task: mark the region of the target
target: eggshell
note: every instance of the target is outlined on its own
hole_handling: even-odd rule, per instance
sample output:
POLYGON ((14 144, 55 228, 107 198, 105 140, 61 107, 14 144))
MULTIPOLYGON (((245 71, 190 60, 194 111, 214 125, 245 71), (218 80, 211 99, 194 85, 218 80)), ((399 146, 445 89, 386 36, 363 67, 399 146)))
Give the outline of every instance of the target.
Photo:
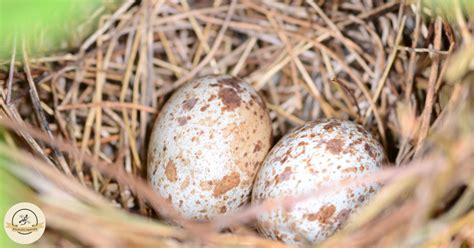
MULTIPOLYGON (((295 196, 314 191, 317 187, 329 185, 346 178, 356 178, 379 170, 384 154, 382 146, 360 125, 347 121, 325 119, 306 124, 282 138, 268 154, 258 174, 253 188, 252 201, 256 204, 270 198, 280 198, 286 196, 295 196)), ((257 228, 264 235, 290 244, 317 243, 327 238, 344 225, 350 215, 367 202, 379 189, 380 185, 372 183, 332 192, 297 203, 290 209, 276 208, 269 212, 260 213, 257 217, 257 228)))
POLYGON ((233 77, 223 75, 202 77, 185 85, 174 93, 163 108, 154 126, 150 141, 148 157, 148 175, 152 186, 158 194, 168 199, 177 210, 187 219, 204 220, 233 211, 250 201, 250 194, 255 176, 271 145, 271 122, 264 101, 250 85, 233 77))

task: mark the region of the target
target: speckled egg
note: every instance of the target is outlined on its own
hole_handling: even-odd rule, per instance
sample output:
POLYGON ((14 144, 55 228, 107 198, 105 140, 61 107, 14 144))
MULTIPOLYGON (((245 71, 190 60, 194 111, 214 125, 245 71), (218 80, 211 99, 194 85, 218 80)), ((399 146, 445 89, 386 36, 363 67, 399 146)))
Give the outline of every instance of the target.
MULTIPOLYGON (((256 204, 270 198, 280 198, 286 196, 295 196, 314 191, 318 187, 332 185, 342 179, 360 177, 379 170, 384 157, 383 147, 363 127, 352 122, 333 119, 325 119, 308 123, 283 137, 268 154, 258 174, 253 188, 252 201, 256 204)), ((380 185, 372 183, 330 192, 295 204, 291 209, 275 208, 269 212, 261 213, 257 216, 257 229, 265 236, 291 244, 316 243, 323 241, 344 225, 350 215, 367 202, 379 189, 380 185)))
POLYGON ((154 190, 163 197, 168 199, 171 203, 186 219, 205 220, 233 211, 250 201, 250 194, 256 174, 271 146, 271 122, 264 101, 250 85, 234 77, 223 75, 221 76, 208 76, 196 79, 177 90, 164 106, 154 126, 150 141, 148 156, 148 176, 154 190))

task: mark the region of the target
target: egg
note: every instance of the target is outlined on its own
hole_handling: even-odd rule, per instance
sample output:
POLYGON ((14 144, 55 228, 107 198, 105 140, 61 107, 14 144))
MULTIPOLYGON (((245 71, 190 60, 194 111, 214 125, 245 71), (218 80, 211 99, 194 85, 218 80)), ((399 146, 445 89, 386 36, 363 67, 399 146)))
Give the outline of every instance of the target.
POLYGON ((161 111, 154 125, 150 140, 148 154, 148 177, 153 188, 158 194, 167 199, 184 218, 202 221, 234 211, 250 201, 250 194, 256 174, 271 146, 272 133, 271 122, 265 103, 258 93, 248 84, 241 80, 227 75, 213 75, 196 79, 178 89, 167 102, 161 111))
MULTIPOLYGON (((361 177, 380 170, 384 155, 383 148, 372 135, 361 126, 352 122, 333 119, 324 119, 307 123, 282 138, 268 154, 258 174, 253 189, 252 200, 255 205, 267 199, 281 198, 287 196, 296 196, 311 192, 320 187, 331 187, 342 179, 361 177)), ((331 191, 306 200, 295 203, 291 209, 277 207, 268 212, 259 213, 257 217, 257 228, 264 236, 283 241, 289 244, 318 243, 330 236, 345 224, 350 215, 366 203, 379 189, 380 185, 376 183, 358 184, 338 191, 331 191)))

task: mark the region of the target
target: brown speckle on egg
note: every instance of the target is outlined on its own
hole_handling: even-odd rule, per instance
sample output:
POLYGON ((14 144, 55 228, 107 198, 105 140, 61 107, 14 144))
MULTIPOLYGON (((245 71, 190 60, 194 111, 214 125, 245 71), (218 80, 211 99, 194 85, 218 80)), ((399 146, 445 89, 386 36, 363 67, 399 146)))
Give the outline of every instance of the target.
POLYGON ((218 95, 222 102, 223 102, 224 106, 224 107, 221 108, 226 111, 232 111, 236 108, 240 106, 241 102, 241 100, 239 96, 235 90, 231 88, 222 88, 221 90, 220 88, 218 95))
POLYGON ((276 176, 275 183, 276 184, 278 184, 287 180, 289 180, 292 174, 292 168, 290 167, 286 167, 284 171, 280 174, 276 176))
POLYGON ((371 146, 372 145, 366 144, 364 146, 365 151, 374 159, 376 158, 375 152, 374 151, 371 146))
POLYGON ((344 169, 341 171, 344 173, 356 173, 357 171, 357 167, 349 167, 344 169))
POLYGON ((326 149, 333 154, 340 154, 343 150, 344 141, 342 139, 338 138, 334 138, 326 142, 326 149))
POLYGON ((223 177, 220 181, 216 183, 213 194, 213 196, 217 197, 238 186, 240 182, 240 174, 236 172, 232 172, 231 174, 223 177))
POLYGON ((260 141, 258 141, 255 145, 253 152, 255 153, 261 150, 262 148, 262 142, 260 141))
POLYGON ((183 126, 186 125, 187 121, 187 118, 185 117, 178 117, 177 120, 179 126, 183 126))
POLYGON ((327 224, 329 219, 334 213, 336 211, 336 207, 333 205, 332 204, 325 206, 321 207, 317 213, 305 214, 304 217, 305 218, 309 221, 318 221, 322 224, 327 224))
POLYGON ((335 127, 339 125, 340 124, 336 121, 330 121, 330 122, 325 125, 324 125, 323 129, 327 131, 332 131, 334 128, 335 127))
POLYGON ((209 106, 209 104, 208 104, 204 105, 204 106, 200 108, 201 113, 202 112, 206 111, 206 110, 209 106))
POLYGON ((196 98, 192 98, 192 99, 185 100, 183 103, 183 107, 182 105, 184 111, 188 111, 192 109, 197 102, 197 99, 196 98))
POLYGON ((219 208, 219 212, 222 214, 226 213, 227 209, 226 206, 222 206, 219 208))
POLYGON ((208 101, 212 101, 218 97, 215 95, 211 95, 208 99, 208 101))
POLYGON ((165 172, 166 177, 169 181, 174 182, 176 182, 177 178, 176 172, 176 168, 174 162, 171 160, 169 160, 166 167, 165 172))
POLYGON ((189 176, 187 177, 186 178, 180 186, 180 190, 182 190, 186 189, 189 185, 190 181, 190 177, 189 176))
POLYGON ((242 90, 241 84, 240 84, 238 79, 234 77, 229 77, 231 78, 223 78, 218 81, 221 86, 224 85, 229 86, 234 89, 238 92, 242 92, 243 88, 242 90))

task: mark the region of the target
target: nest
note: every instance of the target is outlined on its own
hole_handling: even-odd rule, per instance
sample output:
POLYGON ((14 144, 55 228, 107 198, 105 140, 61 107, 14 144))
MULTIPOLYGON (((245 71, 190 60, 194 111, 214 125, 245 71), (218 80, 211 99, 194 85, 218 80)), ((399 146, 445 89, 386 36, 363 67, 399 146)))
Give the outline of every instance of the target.
MULTIPOLYGON (((348 119, 362 124, 379 139, 385 148, 389 163, 384 170, 367 179, 385 184, 384 189, 341 230, 320 245, 333 247, 446 246, 465 247, 474 245, 473 178, 474 145, 473 90, 471 84, 470 61, 473 57, 471 21, 459 2, 454 0, 451 14, 419 1, 290 1, 191 1, 127 1, 112 15, 102 17, 97 30, 76 49, 46 56, 30 56, 25 46, 14 47, 12 59, 0 64, 0 122, 2 138, 0 142, 0 159, 11 183, 16 185, 18 193, 3 192, 13 199, 28 199, 41 207, 47 216, 47 231, 38 244, 42 246, 79 246, 122 247, 229 245, 276 247, 286 245, 260 237, 252 227, 255 214, 283 204, 293 204, 295 199, 286 198, 249 207, 204 223, 184 221, 182 227, 169 225, 162 217, 179 218, 171 208, 160 217, 155 210, 168 203, 153 192, 146 181, 146 150, 152 125, 163 104, 178 87, 198 76, 210 74, 230 74, 249 82, 262 94, 270 111, 275 139, 307 121, 323 118, 348 119)), ((319 194, 331 194, 329 188, 319 194)))

